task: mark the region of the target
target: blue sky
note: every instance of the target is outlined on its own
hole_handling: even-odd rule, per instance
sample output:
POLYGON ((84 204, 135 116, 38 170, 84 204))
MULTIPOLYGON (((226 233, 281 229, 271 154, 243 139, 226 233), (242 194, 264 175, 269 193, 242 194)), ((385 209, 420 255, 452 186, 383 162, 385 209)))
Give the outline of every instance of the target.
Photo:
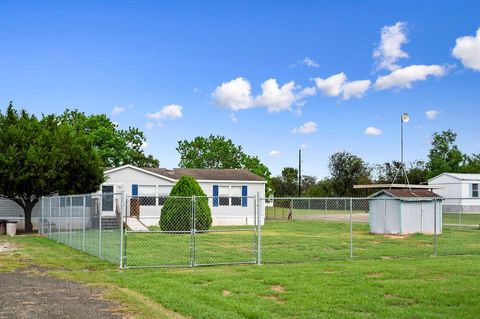
POLYGON ((0 2, 0 105, 3 110, 10 100, 33 113, 61 113, 66 107, 79 109, 87 113, 106 113, 122 127, 135 126, 143 130, 148 139, 145 151, 159 158, 162 167, 177 167, 179 158, 175 148, 178 140, 212 133, 224 135, 243 147, 247 153, 259 156, 270 168, 273 174, 279 174, 283 166, 297 166, 298 147, 303 144, 303 173, 321 176, 328 175, 328 156, 339 150, 346 150, 358 155, 371 164, 399 159, 399 116, 407 111, 413 120, 405 126, 406 161, 426 158, 432 133, 450 128, 458 133, 458 144, 465 153, 480 152, 480 30, 480 6, 478 1, 305 1, 134 1, 4 1, 0 2))

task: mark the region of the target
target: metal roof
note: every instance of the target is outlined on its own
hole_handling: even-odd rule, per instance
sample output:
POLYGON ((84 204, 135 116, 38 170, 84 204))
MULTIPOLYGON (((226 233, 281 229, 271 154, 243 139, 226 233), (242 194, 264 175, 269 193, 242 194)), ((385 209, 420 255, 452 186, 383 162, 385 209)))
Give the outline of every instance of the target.
POLYGON ((441 174, 430 179, 429 178, 429 182, 441 176, 445 175, 449 176, 458 180, 479 181, 480 181, 480 174, 464 173, 443 173, 441 174))
POLYGON ((399 199, 411 200, 414 199, 442 199, 441 196, 429 190, 425 189, 383 189, 376 193, 371 195, 370 198, 378 196, 382 194, 386 194, 399 199))
POLYGON ((436 189, 445 188, 445 186, 441 185, 416 185, 394 184, 366 184, 364 185, 354 185, 353 188, 356 189, 408 189, 406 188, 415 189, 436 189))

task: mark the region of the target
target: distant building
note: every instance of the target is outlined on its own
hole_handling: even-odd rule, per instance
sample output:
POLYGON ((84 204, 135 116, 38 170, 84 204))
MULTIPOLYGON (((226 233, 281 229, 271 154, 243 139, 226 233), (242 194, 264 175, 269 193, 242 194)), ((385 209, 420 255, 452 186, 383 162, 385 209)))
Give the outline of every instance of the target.
POLYGON ((436 191, 440 195, 445 198, 444 205, 444 212, 480 212, 480 174, 445 173, 443 173, 435 177, 431 178, 428 182, 429 185, 437 186, 441 185, 445 187, 436 191))

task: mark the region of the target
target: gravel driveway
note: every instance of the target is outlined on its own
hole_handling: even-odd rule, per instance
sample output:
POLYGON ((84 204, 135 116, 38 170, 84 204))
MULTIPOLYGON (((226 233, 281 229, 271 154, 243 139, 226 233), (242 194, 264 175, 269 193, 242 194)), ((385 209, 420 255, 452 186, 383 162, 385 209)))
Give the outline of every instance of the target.
POLYGON ((0 273, 0 319, 12 318, 47 319, 55 318, 88 319, 98 318, 102 319, 116 318, 114 319, 124 318, 124 316, 113 313, 119 309, 119 305, 101 299, 101 290, 88 287, 77 283, 45 276, 28 274, 26 272, 17 270, 17 271, 5 273, 0 273))

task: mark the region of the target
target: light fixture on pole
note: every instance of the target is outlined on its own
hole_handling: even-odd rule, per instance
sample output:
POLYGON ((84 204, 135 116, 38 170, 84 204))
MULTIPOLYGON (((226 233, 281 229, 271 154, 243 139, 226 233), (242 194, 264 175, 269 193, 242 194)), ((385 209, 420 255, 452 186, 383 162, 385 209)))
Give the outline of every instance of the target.
POLYGON ((398 175, 400 171, 404 178, 406 187, 410 188, 409 185, 408 177, 405 169, 404 158, 404 135, 403 130, 404 132, 403 125, 404 123, 408 123, 410 121, 410 117, 408 113, 403 113, 401 116, 401 159, 400 166, 397 170, 394 178, 392 182, 392 186, 394 184, 398 175))

